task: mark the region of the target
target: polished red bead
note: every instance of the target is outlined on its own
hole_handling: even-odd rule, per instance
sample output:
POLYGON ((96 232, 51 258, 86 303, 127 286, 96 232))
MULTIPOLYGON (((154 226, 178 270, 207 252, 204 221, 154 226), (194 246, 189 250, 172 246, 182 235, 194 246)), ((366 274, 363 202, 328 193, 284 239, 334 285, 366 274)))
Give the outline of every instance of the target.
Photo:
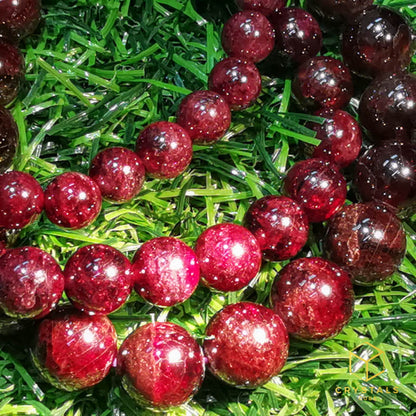
POLYGON ((15 156, 18 143, 18 131, 17 126, 10 112, 4 108, 0 106, 0 173, 4 173, 11 165, 14 157, 15 156))
POLYGON ((122 377, 122 384, 126 391, 141 405, 156 410, 165 410, 186 403, 198 391, 204 376, 204 360, 201 348, 192 336, 183 328, 175 324, 167 322, 156 322, 147 324, 139 328, 126 338, 121 347, 118 356, 118 370, 122 377))
POLYGON ((319 222, 327 220, 337 212, 343 205, 346 199, 347 188, 345 179, 335 166, 325 161, 318 159, 308 159, 296 163, 287 173, 284 183, 284 187, 285 193, 296 201, 303 209, 307 215, 310 222, 319 222))
POLYGON ((7 315, 18 318, 39 318, 45 316, 54 308, 61 297, 64 287, 64 278, 60 268, 56 261, 47 253, 39 248, 31 247, 23 247, 7 250, 0 258, 0 306, 7 315))
POLYGON ((67 172, 56 177, 48 186, 45 191, 45 212, 51 222, 61 227, 73 229, 79 229, 90 225, 96 218, 100 212, 102 203, 100 190, 97 184, 90 178, 83 174, 75 172, 67 172))
POLYGON ((0 228, 0 256, 4 254, 6 252, 7 246, 8 240, 7 242, 7 237, 6 230, 0 228))
POLYGON ((229 224, 218 224, 207 229, 198 237, 195 248, 195 252, 200 266, 202 280, 206 286, 221 291, 227 292, 240 290, 249 284, 252 279, 256 276, 260 269, 262 256, 259 245, 252 233, 242 226, 228 223, 229 224))
POLYGON ((95 244, 80 248, 70 257, 65 267, 64 273, 65 279, 65 293, 75 307, 89 314, 108 314, 116 310, 123 305, 131 292, 133 273, 132 267, 130 261, 120 252, 112 247, 101 244, 95 244))
POLYGON ((145 128, 140 134, 136 143, 136 152, 143 162, 147 173, 151 176, 160 179, 166 179, 175 178, 185 171, 192 159, 192 142, 187 131, 177 124, 170 122, 160 121, 152 124, 145 128))
POLYGON ((7 229, 20 229, 34 222, 38 217, 42 211, 44 206, 44 194, 42 189, 38 182, 29 174, 23 172, 11 171, 0 175, 0 227, 7 229))
POLYGON ((362 204, 353 204, 345 207, 329 221, 326 237, 326 249, 330 259, 348 271, 352 276, 355 283, 362 285, 370 285, 379 283, 392 275, 398 268, 406 252, 406 236, 400 221, 385 205, 372 202, 362 204))
POLYGON ((266 16, 267 16, 276 11, 286 6, 286 0, 236 0, 237 5, 243 10, 250 10, 259 12, 266 16))
POLYGON ((229 105, 232 110, 238 110, 246 108, 250 106, 255 102, 261 91, 261 77, 259 72, 254 63, 233 57, 229 57, 216 64, 209 76, 209 89, 222 95, 229 105))
POLYGON ((331 20, 335 20, 341 22, 352 22, 356 16, 373 4, 374 0, 307 0, 307 4, 310 9, 322 17, 331 20))
POLYGON ((381 75, 403 69, 410 63, 413 52, 412 43, 412 33, 410 27, 402 16, 398 13, 388 8, 382 7, 370 7, 357 17, 351 25, 347 26, 343 35, 342 48, 343 59, 352 72, 364 77, 373 77, 380 74, 381 75))
POLYGON ((121 203, 126 202, 138 195, 143 185, 145 176, 145 169, 143 163, 136 153, 126 148, 120 147, 114 147, 105 149, 98 153, 92 161, 89 173, 89 175, 99 187, 103 198, 109 201, 121 203))
POLYGON ((309 224, 307 216, 298 203, 291 199, 284 196, 277 196, 271 195, 262 198, 256 201, 251 205, 244 218, 244 224, 255 236, 259 244, 265 259, 272 261, 279 261, 286 260, 298 254, 306 243, 308 238, 309 224))
POLYGON ((172 237, 158 237, 150 240, 143 244, 136 254, 134 258, 133 264, 135 276, 135 282, 134 286, 137 293, 142 296, 145 300, 158 306, 172 306, 185 301, 192 295, 198 285, 200 274, 198 262, 195 254, 193 250, 179 239, 172 237))
POLYGON ((42 321, 39 327, 33 357, 34 363, 46 380, 56 387, 63 390, 72 391, 90 387, 102 381, 108 374, 117 356, 117 336, 114 326, 106 316, 90 316, 78 311, 64 309, 50 315, 42 321))
POLYGON ((271 310, 261 305, 248 302, 241 302, 227 306, 211 318, 206 330, 206 336, 203 346, 209 370, 218 378, 234 386, 242 388, 253 388, 263 385, 280 372, 287 359, 289 343, 287 331, 280 317, 271 310))
POLYGON ((0 40, 0 105, 6 105, 15 99, 18 94, 21 83, 23 81, 25 69, 24 64, 24 58, 20 51, 16 46, 0 40))
POLYGON ((337 335, 349 321, 353 313, 354 307, 354 294, 351 279, 348 273, 332 262, 317 257, 296 259, 284 267, 279 273, 279 277, 274 283, 272 290, 271 299, 273 310, 281 317, 285 324, 289 334, 306 341, 315 342, 320 342, 337 335))
POLYGON ((332 108, 337 109, 346 106, 352 97, 353 93, 353 85, 351 75, 349 69, 340 61, 331 57, 319 56, 310 59, 306 61, 299 67, 293 83, 292 90, 295 97, 301 106, 308 109, 314 110, 322 108, 332 108))

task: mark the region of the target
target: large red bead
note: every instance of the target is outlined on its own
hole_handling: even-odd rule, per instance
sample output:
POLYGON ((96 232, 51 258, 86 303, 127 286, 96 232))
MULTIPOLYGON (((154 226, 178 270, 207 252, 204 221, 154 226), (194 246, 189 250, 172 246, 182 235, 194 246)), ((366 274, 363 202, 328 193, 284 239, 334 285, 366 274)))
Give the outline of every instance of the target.
POLYGON ((24 67, 24 58, 18 48, 11 44, 0 40, 0 105, 6 105, 15 99, 18 94, 21 83, 24 77, 25 68, 24 67))
POLYGON ((38 248, 32 247, 23 247, 7 250, 0 258, 0 306, 7 315, 18 318, 39 318, 45 316, 54 308, 61 297, 64 287, 64 278, 60 268, 56 262, 49 254, 38 248))
POLYGON ((322 17, 330 20, 334 20, 342 22, 351 22, 359 14, 373 4, 374 0, 307 0, 308 7, 322 17))
POLYGON ((285 7, 286 0, 236 0, 237 5, 244 10, 250 10, 259 12, 266 16, 267 16, 276 11, 284 7, 285 7))
POLYGON ((147 126, 140 134, 136 143, 136 152, 143 162, 147 173, 151 176, 160 179, 166 179, 175 178, 185 171, 192 159, 192 142, 186 130, 177 124, 170 122, 160 121, 147 126))
POLYGON ((306 341, 321 342, 338 334, 351 318, 354 308, 354 293, 350 275, 340 267, 333 263, 323 259, 316 258, 303 258, 292 261, 281 270, 278 278, 274 283, 272 290, 271 299, 274 311, 281 317, 285 324, 289 334, 306 341))
POLYGON ((51 222, 61 227, 73 229, 79 229, 90 225, 96 218, 100 212, 102 202, 100 190, 97 184, 90 178, 83 174, 75 172, 67 172, 56 177, 48 186, 45 191, 45 212, 51 222))
POLYGON ((137 329, 123 342, 118 355, 118 370, 122 377, 123 386, 130 395, 143 406, 156 410, 165 410, 186 403, 198 391, 204 376, 204 360, 201 348, 192 336, 184 329, 176 324, 165 322, 148 323, 137 329))
POLYGON ((17 126, 10 112, 4 108, 0 106, 0 173, 4 172, 11 166, 14 156, 15 156, 18 143, 18 131, 17 126))
POLYGON ((279 373, 287 360, 289 343, 287 331, 280 317, 271 310, 261 305, 248 302, 242 302, 226 306, 210 320, 206 330, 206 337, 203 346, 209 370, 218 378, 234 386, 242 388, 254 388, 264 384, 279 373))
POLYGON ((101 244, 96 244, 83 247, 77 250, 69 259, 65 267, 64 273, 65 279, 65 293, 75 307, 89 314, 108 314, 116 310, 123 305, 131 292, 133 272, 130 261, 120 252, 112 247, 101 244))

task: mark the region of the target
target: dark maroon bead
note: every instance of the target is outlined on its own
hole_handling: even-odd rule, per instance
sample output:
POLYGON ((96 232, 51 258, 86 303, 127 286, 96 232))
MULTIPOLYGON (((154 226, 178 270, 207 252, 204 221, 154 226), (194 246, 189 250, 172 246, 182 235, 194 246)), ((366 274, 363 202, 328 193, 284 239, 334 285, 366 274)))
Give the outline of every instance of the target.
POLYGON ((354 306, 354 294, 351 279, 348 273, 332 262, 319 258, 303 258, 292 261, 279 272, 279 278, 275 281, 272 289, 271 300, 274 311, 281 317, 285 324, 289 334, 306 341, 321 342, 338 334, 348 322, 353 314, 354 306))
POLYGON ((284 183, 284 187, 285 193, 295 200, 303 209, 307 215, 310 222, 319 222, 327 220, 337 212, 343 205, 346 199, 347 188, 345 179, 335 166, 325 161, 318 159, 308 159, 296 163, 287 173, 284 183))
POLYGON ((350 22, 359 14, 373 4, 374 0, 308 0, 307 3, 308 7, 322 17, 330 20, 334 20, 342 22, 350 22))
POLYGON ((143 406, 157 410, 165 410, 186 403, 198 391, 204 376, 204 360, 201 348, 192 336, 183 328, 175 324, 167 322, 156 322, 147 324, 137 329, 123 342, 118 355, 118 370, 122 377, 122 384, 126 391, 138 402, 143 406))
POLYGON ((0 306, 8 316, 20 318, 39 318, 45 316, 54 308, 61 297, 64 287, 64 278, 60 268, 56 262, 49 254, 38 248, 32 247, 24 247, 7 250, 0 258, 0 306))
POLYGON ((237 6, 243 10, 250 10, 259 12, 266 16, 267 16, 276 11, 286 6, 286 0, 236 0, 237 6))
POLYGON ((361 129, 357 121, 348 113, 342 110, 327 109, 323 109, 313 114, 326 119, 322 124, 311 122, 307 123, 306 127, 316 132, 316 138, 322 141, 317 147, 307 146, 305 151, 315 158, 326 159, 342 168, 346 167, 356 160, 360 152, 362 145, 362 134, 361 129))
POLYGON ((400 70, 406 67, 410 63, 413 52, 412 43, 412 33, 410 27, 402 16, 394 11, 384 7, 370 7, 357 17, 352 24, 347 27, 343 35, 342 46, 342 52, 344 60, 352 72, 364 77, 373 77, 379 74, 385 74, 400 70))
POLYGON ((44 194, 42 189, 38 182, 29 174, 23 172, 11 171, 0 175, 0 227, 7 229, 20 229, 32 223, 38 218, 44 207, 44 194))
POLYGON ((212 91, 197 91, 184 98, 180 105, 177 116, 177 123, 187 130, 194 143, 201 144, 211 144, 221 139, 231 125, 231 112, 228 104, 220 95, 212 91))
POLYGON ((143 162, 147 173, 151 176, 160 179, 169 179, 177 177, 186 170, 192 159, 192 142, 186 130, 175 123, 162 121, 153 123, 144 129, 140 134, 136 143, 136 152, 143 162))
POLYGON ((217 377, 230 384, 242 388, 254 388, 264 384, 279 373, 287 360, 289 343, 287 331, 280 317, 271 310, 261 305, 248 302, 242 302, 226 306, 210 320, 206 330, 206 337, 203 346, 209 370, 217 377))
POLYGON ((416 137, 416 75, 401 73, 400 74, 388 75, 375 79, 365 91, 361 99, 359 109, 359 116, 361 124, 366 128, 370 135, 372 140, 377 143, 386 140, 390 141, 394 139, 403 140, 407 140, 416 137))
POLYGON ((255 102, 261 91, 261 77, 259 72, 254 63, 233 57, 229 57, 216 64, 209 76, 209 89, 222 95, 228 103, 232 110, 238 110, 246 108, 250 106, 255 102))
POLYGON ((260 270, 262 254, 258 243, 252 233, 242 226, 234 224, 218 224, 207 229, 199 236, 195 247, 195 251, 200 267, 202 280, 206 286, 221 291, 227 292, 239 290, 247 286, 260 270))
POLYGON ((309 224, 307 216, 299 205, 293 200, 287 197, 270 195, 262 198, 256 201, 251 205, 244 218, 244 224, 255 236, 259 244, 265 259, 272 261, 279 261, 286 260, 298 254, 306 243, 308 238, 309 224))
POLYGON ((4 172, 11 166, 14 156, 15 156, 18 143, 18 131, 17 126, 10 112, 4 108, 0 106, 0 173, 4 172))
POLYGON ((363 204, 354 204, 347 206, 330 220, 326 236, 326 248, 330 259, 348 271, 352 276, 355 283, 365 285, 377 284, 391 276, 398 268, 406 252, 406 236, 400 221, 387 207, 381 204, 371 202, 363 204))
POLYGON ((133 272, 130 261, 120 252, 112 247, 101 244, 96 244, 83 247, 77 250, 69 259, 65 267, 64 273, 65 279, 65 293, 75 307, 89 314, 108 314, 116 310, 123 305, 131 292, 133 272))
POLYGON ((100 190, 96 183, 90 178, 83 174, 75 172, 67 172, 56 177, 45 190, 45 212, 51 222, 61 227, 73 229, 79 229, 90 225, 96 218, 100 212, 102 203, 100 190))
POLYGON ((0 228, 0 256, 6 252, 7 246, 7 237, 6 230, 0 228))
POLYGON ((319 56, 310 59, 306 61, 299 67, 293 83, 292 90, 295 97, 301 106, 308 109, 314 110, 322 108, 332 108, 336 109, 341 108, 348 104, 353 94, 353 85, 350 72, 346 66, 340 61, 331 57, 319 56))
POLYGON ((24 77, 25 68, 24 67, 24 58, 18 48, 13 45, 0 40, 0 105, 6 105, 15 99, 18 94, 21 83, 24 77))
POLYGON ((105 149, 98 153, 93 160, 91 164, 89 175, 99 187, 103 198, 113 202, 126 202, 138 195, 143 185, 145 176, 145 169, 143 163, 136 153, 126 148, 119 147, 105 149))
POLYGON ((33 357, 34 363, 45 379, 57 388, 69 391, 77 390, 93 386, 103 380, 109 372, 117 356, 117 336, 114 326, 106 316, 90 316, 78 311, 62 310, 52 314, 42 321, 39 327, 33 357))
POLYGON ((139 249, 134 258, 133 264, 135 275, 135 291, 146 300, 158 306, 171 306, 183 302, 190 297, 198 285, 200 274, 198 262, 195 254, 193 250, 179 239, 172 237, 159 237, 148 241, 139 249))

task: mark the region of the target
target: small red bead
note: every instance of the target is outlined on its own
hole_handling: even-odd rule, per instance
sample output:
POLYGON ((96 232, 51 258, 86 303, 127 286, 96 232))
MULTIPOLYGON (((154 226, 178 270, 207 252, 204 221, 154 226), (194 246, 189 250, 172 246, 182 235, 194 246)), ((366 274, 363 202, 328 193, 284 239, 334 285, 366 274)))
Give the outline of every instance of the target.
POLYGON ((250 106, 255 102, 261 91, 261 77, 259 72, 254 63, 233 57, 229 57, 216 64, 209 76, 209 89, 222 95, 228 103, 232 110, 238 110, 246 108, 250 106))
POLYGON ((96 218, 100 212, 102 203, 100 190, 96 183, 90 178, 83 174, 75 172, 67 172, 56 177, 45 190, 45 212, 51 222, 61 227, 73 229, 79 229, 90 225, 96 218))
POLYGON ((236 0, 238 7, 243 10, 250 10, 259 12, 266 16, 267 16, 281 8, 285 7, 286 0, 236 0))
POLYGON ((0 227, 7 229, 20 229, 34 222, 41 213, 44 207, 44 194, 42 189, 38 182, 29 174, 23 172, 11 171, 0 175, 0 227))
POLYGON ((0 106, 0 150, 1 148, 0 157, 0 173, 4 173, 11 165, 17 149, 18 143, 18 131, 17 126, 10 112, 4 108, 0 106))
POLYGON ((373 4, 374 0, 307 0, 308 7, 322 17, 330 20, 334 20, 342 22, 351 22, 359 14, 373 4))
POLYGON ((272 289, 271 300, 274 311, 281 317, 285 324, 289 334, 306 341, 320 342, 337 335, 349 321, 353 313, 354 307, 354 294, 351 279, 348 273, 332 262, 319 258, 303 258, 292 261, 279 272, 279 277, 275 282, 272 289))
POLYGON ((8 240, 7 242, 7 237, 6 230, 0 228, 0 256, 4 254, 6 252, 7 246, 8 240))
POLYGON ((23 81, 25 69, 24 62, 24 58, 19 49, 13 45, 0 40, 0 105, 6 105, 15 99, 19 92, 21 82, 23 81))

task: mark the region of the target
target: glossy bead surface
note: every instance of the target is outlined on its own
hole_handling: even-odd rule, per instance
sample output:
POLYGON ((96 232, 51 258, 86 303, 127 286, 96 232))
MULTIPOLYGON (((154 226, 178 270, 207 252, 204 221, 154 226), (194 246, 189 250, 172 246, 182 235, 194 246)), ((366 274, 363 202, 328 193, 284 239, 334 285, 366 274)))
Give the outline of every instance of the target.
POLYGON ((340 21, 341 23, 346 22, 350 22, 359 14, 373 4, 374 0, 308 0, 307 3, 308 7, 315 13, 326 19, 340 21))
POLYGON ((346 198, 347 188, 345 179, 335 166, 319 159, 308 159, 296 163, 287 173, 284 183, 284 190, 286 194, 295 200, 299 204, 306 214, 310 222, 319 222, 327 220, 339 210, 343 205, 346 198))
POLYGON ((406 252, 406 236, 400 221, 391 211, 381 204, 371 202, 363 204, 354 204, 347 206, 329 221, 326 237, 326 249, 330 259, 348 271, 351 275, 355 283, 363 285, 370 285, 378 283, 386 279, 396 272, 406 252))
POLYGON ((354 294, 351 279, 348 273, 335 264, 324 259, 315 257, 296 259, 284 267, 279 273, 279 277, 274 283, 272 290, 271 299, 273 310, 281 317, 285 324, 289 334, 306 341, 315 342, 320 342, 337 335, 349 321, 354 309, 354 294))
POLYGON ((147 324, 137 329, 123 342, 118 355, 118 370, 122 377, 122 383, 127 392, 139 403, 143 406, 158 410, 164 410, 184 404, 198 391, 204 376, 204 360, 201 348, 195 340, 185 329, 175 324, 167 322, 156 322, 147 324))
POLYGON ((112 247, 101 244, 96 244, 79 248, 69 259, 65 267, 64 273, 65 279, 65 292, 75 307, 89 314, 108 314, 116 310, 124 304, 131 291, 133 273, 130 261, 120 252, 112 247))
POLYGON ((110 201, 119 203, 126 202, 138 195, 143 185, 145 176, 145 169, 143 163, 136 153, 126 148, 119 147, 105 149, 98 153, 92 161, 89 173, 89 175, 99 187, 103 198, 110 201))
POLYGON ((259 245, 252 233, 242 226, 228 223, 229 224, 218 224, 207 229, 198 237, 195 248, 195 252, 200 266, 202 280, 206 286, 221 291, 227 292, 239 290, 247 286, 260 270, 262 256, 259 245))
POLYGON ((292 199, 282 196, 275 196, 271 195, 262 198, 256 201, 251 205, 244 218, 244 224, 255 236, 259 244, 265 259, 272 261, 279 261, 286 260, 298 254, 306 243, 308 238, 309 224, 307 216, 299 205, 292 199))
POLYGON ((15 99, 19 92, 20 85, 24 77, 24 58, 18 48, 11 44, 0 40, 0 105, 6 105, 15 99))
POLYGON ((183 302, 190 297, 198 285, 200 274, 198 262, 195 254, 193 250, 179 239, 172 237, 158 237, 150 240, 143 244, 136 254, 133 261, 133 265, 135 276, 135 283, 134 285, 136 292, 149 302, 158 306, 171 306, 183 302))
POLYGON ((45 316, 54 308, 61 297, 64 287, 64 278, 59 266, 53 258, 47 253, 39 248, 31 247, 23 247, 7 250, 0 258, 0 306, 7 315, 18 318, 39 318, 45 316))
POLYGON ((33 359, 36 366, 46 380, 56 387, 63 390, 72 391, 90 387, 102 381, 108 374, 117 356, 117 336, 114 326, 106 316, 90 316, 78 311, 64 309, 52 314, 42 321, 38 330, 36 343, 33 353, 33 359))
POLYGON ((354 22, 347 27, 343 35, 342 48, 343 59, 352 72, 364 77, 373 77, 379 74, 385 74, 400 70, 406 67, 410 62, 413 53, 412 44, 412 35, 410 27, 400 14, 390 9, 383 7, 370 7, 355 19, 354 22))
POLYGON ((56 177, 48 186, 45 191, 45 212, 51 222, 61 227, 73 229, 79 229, 90 225, 96 218, 100 212, 102 200, 100 190, 97 184, 89 177, 83 174, 75 172, 67 172, 56 177))
POLYGON ((251 10, 259 12, 266 16, 267 16, 279 9, 285 7, 286 1, 284 0, 236 0, 237 6, 243 10, 251 10))
POLYGON ((229 57, 216 64, 209 76, 209 89, 222 95, 229 105, 232 110, 238 110, 246 108, 253 104, 258 97, 261 91, 261 77, 257 68, 253 63, 234 57, 229 57))
POLYGON ((0 227, 7 229, 20 229, 34 222, 43 210, 44 204, 44 194, 40 185, 31 175, 24 172, 15 171, 11 171, 0 175, 0 227))
POLYGON ((271 310, 261 305, 248 302, 241 302, 226 306, 211 319, 206 330, 206 337, 203 346, 209 370, 218 378, 234 386, 242 388, 255 388, 264 384, 280 372, 287 359, 289 343, 287 331, 280 317, 271 310))
POLYGON ((7 246, 7 237, 6 230, 0 228, 0 256, 6 252, 7 246))
POLYGON ((177 116, 177 123, 185 129, 186 129, 194 143, 201 144, 211 144, 221 139, 231 125, 231 112, 229 106, 223 97, 212 91, 196 91, 183 99, 180 105, 177 116))
POLYGON ((4 173, 11 165, 17 149, 18 143, 18 131, 17 126, 10 112, 4 108, 0 106, 0 173, 4 173))
POLYGON ((136 143, 136 152, 143 162, 148 175, 155 178, 162 179, 170 179, 178 176, 185 171, 192 159, 192 142, 186 130, 177 124, 172 122, 160 121, 147 126, 140 134, 136 143))
POLYGON ((339 60, 330 57, 319 56, 310 59, 306 61, 299 67, 293 83, 292 90, 295 97, 301 106, 307 109, 314 110, 322 108, 332 108, 337 109, 346 106, 350 100, 353 94, 353 85, 351 75, 349 69, 339 60))

